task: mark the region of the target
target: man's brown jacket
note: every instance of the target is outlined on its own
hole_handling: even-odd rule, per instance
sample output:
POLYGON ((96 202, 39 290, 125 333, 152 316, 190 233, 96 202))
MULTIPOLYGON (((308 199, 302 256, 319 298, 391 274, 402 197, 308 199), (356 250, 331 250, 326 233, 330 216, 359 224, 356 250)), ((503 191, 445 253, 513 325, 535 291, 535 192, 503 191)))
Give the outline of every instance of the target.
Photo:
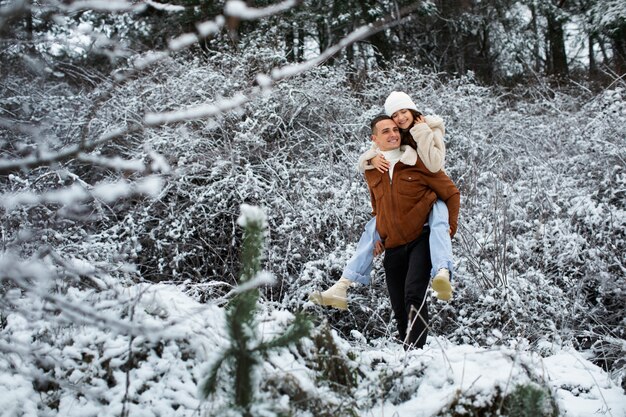
POLYGON ((382 173, 376 170, 369 170, 364 173, 370 191, 373 213, 376 217, 377 230, 387 249, 407 244, 419 237, 427 220, 432 207, 438 198, 446 203, 449 213, 449 222, 453 236, 457 229, 460 204, 460 192, 443 170, 436 173, 430 172, 419 158, 413 148, 406 146, 403 150, 402 159, 395 164, 391 183, 388 172, 382 173))

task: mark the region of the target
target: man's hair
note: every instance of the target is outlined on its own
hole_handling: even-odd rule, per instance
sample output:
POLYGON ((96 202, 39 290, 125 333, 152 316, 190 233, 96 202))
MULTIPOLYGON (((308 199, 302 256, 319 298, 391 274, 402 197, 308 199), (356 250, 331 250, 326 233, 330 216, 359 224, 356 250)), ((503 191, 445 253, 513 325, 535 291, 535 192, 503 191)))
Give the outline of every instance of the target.
POLYGON ((371 120, 370 125, 372 133, 374 133, 375 128, 377 123, 383 120, 392 120, 392 118, 391 117, 386 115, 387 114, 382 114, 378 115, 371 120))

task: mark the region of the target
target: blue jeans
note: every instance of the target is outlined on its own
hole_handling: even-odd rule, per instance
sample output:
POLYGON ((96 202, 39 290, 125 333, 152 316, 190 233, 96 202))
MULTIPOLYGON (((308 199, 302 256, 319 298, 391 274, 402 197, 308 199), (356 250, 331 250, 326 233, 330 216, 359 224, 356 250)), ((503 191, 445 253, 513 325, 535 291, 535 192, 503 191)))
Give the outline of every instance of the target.
MULTIPOLYGON (((433 206, 429 215, 429 223, 430 231, 429 244, 431 257, 432 269, 430 275, 432 278, 440 268, 447 268, 450 272, 450 276, 452 279, 453 271, 453 265, 451 239, 449 232, 449 218, 447 206, 442 200, 437 200, 433 206)), ((372 270, 373 262, 373 258, 374 242, 381 239, 376 229, 376 219, 373 218, 366 224, 365 229, 358 243, 356 250, 354 254, 347 263, 342 276, 349 280, 358 282, 367 285, 370 283, 370 274, 372 270)))

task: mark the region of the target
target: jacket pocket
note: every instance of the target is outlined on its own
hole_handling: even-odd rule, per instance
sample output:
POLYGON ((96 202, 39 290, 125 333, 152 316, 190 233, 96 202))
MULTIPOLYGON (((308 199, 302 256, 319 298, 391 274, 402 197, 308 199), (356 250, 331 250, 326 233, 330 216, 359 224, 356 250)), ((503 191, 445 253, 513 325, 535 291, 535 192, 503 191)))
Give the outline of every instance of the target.
POLYGON ((374 179, 373 179, 370 185, 370 187, 375 198, 377 202, 378 201, 384 196, 384 185, 382 181, 382 177, 380 176, 374 179))
POLYGON ((414 197, 417 197, 420 192, 423 188, 422 183, 420 179, 417 175, 413 174, 407 174, 399 177, 397 181, 397 192, 402 195, 414 197))

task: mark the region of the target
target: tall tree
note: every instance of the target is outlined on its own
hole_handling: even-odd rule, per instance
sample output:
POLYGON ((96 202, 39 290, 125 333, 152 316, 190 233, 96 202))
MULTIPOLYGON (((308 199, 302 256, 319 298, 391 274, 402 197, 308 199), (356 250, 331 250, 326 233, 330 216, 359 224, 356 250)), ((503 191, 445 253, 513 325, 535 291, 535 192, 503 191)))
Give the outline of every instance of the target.
POLYGON ((626 2, 619 0, 595 0, 589 12, 590 18, 590 31, 600 46, 616 73, 621 76, 626 72, 626 2), (611 46, 611 52, 610 57, 603 47, 605 38, 611 46))
POLYGON ((567 17, 564 7, 566 0, 553 0, 546 3, 544 9, 545 15, 547 22, 546 36, 548 47, 548 60, 547 73, 550 75, 563 76, 567 76, 569 72, 567 57, 565 46, 565 36, 564 27, 567 17))

